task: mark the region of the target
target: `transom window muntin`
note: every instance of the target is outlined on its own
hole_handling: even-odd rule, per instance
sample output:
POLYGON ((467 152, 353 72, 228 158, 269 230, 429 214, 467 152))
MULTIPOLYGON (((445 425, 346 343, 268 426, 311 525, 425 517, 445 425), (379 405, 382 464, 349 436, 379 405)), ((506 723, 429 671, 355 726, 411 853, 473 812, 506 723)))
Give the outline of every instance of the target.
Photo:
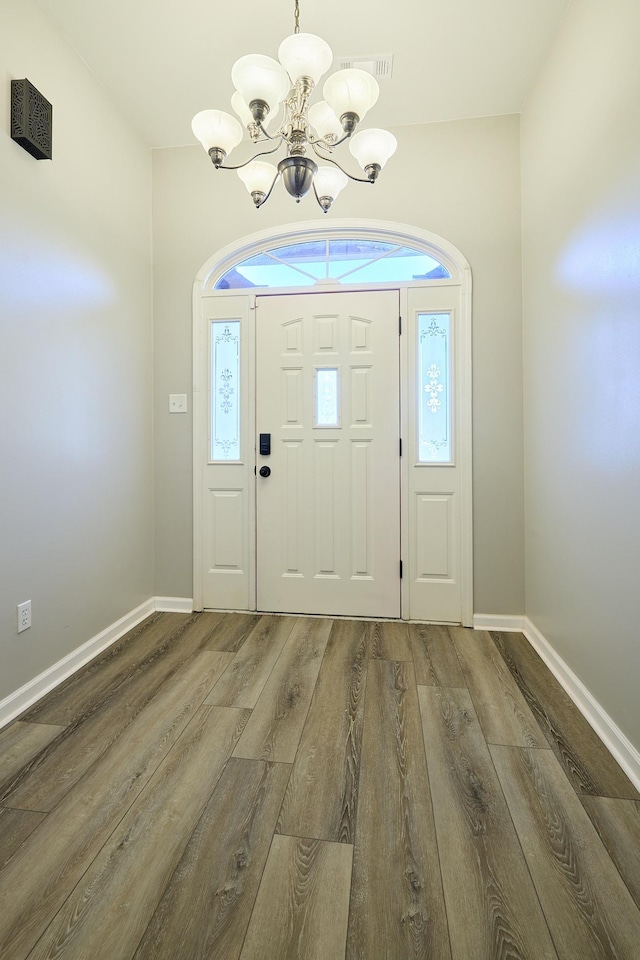
POLYGON ((249 256, 227 269, 214 285, 215 290, 297 287, 306 287, 325 284, 411 282, 450 279, 452 274, 442 262, 423 250, 406 244, 365 237, 321 238, 285 244, 249 256))

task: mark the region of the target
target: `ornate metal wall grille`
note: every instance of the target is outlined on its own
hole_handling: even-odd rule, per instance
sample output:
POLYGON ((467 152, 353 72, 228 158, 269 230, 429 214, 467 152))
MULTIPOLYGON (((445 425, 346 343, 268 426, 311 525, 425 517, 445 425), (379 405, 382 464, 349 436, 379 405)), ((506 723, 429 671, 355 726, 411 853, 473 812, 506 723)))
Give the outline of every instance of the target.
POLYGON ((26 79, 11 81, 11 138, 19 144, 36 159, 52 159, 52 104, 26 79))

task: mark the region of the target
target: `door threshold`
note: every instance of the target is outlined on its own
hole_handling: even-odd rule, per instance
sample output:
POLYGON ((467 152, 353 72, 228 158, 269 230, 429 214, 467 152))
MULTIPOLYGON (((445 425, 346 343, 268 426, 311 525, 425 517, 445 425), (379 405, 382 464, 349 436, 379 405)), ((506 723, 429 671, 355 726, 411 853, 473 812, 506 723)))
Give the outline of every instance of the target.
POLYGON ((216 613, 235 613, 249 615, 295 617, 303 617, 317 619, 348 620, 368 622, 386 622, 409 623, 446 626, 461 626, 461 621, 449 621, 422 619, 412 619, 350 615, 302 613, 224 608, 206 608, 201 612, 216 613))

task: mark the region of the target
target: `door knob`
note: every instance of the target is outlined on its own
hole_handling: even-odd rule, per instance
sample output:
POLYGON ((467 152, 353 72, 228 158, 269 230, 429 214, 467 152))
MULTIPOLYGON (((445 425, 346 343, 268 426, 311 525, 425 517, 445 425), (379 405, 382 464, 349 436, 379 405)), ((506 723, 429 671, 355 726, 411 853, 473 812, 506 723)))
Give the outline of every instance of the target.
POLYGON ((270 476, 271 472, 271 471, 270 467, 265 465, 260 468, 259 473, 261 477, 266 478, 270 476))

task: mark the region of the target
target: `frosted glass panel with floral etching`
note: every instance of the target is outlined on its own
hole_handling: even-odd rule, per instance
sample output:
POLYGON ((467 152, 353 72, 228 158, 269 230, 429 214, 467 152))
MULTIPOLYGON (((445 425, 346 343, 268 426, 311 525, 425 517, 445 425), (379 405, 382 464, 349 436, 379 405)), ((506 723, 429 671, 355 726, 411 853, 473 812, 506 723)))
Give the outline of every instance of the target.
POLYGON ((240 457, 240 386, 239 382, 240 338, 240 320, 211 321, 211 461, 238 461, 240 457))
POLYGON ((418 388, 419 392, 418 443, 418 460, 422 463, 447 463, 453 460, 451 441, 451 371, 450 364, 451 342, 451 318, 449 313, 418 314, 418 388))
POLYGON ((316 378, 315 391, 315 427, 338 427, 340 423, 339 414, 339 384, 337 368, 316 368, 315 373, 316 378))

